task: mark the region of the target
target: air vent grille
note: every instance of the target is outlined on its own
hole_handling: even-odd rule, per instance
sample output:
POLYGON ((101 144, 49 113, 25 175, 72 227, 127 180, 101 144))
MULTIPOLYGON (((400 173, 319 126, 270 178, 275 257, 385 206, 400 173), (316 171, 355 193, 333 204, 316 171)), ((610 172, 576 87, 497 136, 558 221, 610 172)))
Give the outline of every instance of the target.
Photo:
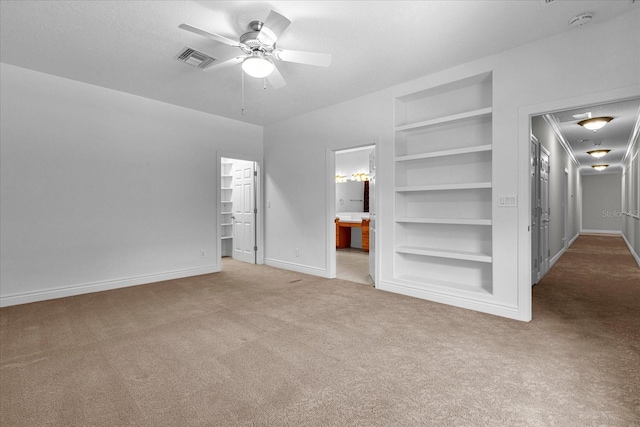
POLYGON ((175 58, 177 60, 198 68, 205 68, 212 64, 216 59, 208 55, 189 47, 185 47, 175 58))

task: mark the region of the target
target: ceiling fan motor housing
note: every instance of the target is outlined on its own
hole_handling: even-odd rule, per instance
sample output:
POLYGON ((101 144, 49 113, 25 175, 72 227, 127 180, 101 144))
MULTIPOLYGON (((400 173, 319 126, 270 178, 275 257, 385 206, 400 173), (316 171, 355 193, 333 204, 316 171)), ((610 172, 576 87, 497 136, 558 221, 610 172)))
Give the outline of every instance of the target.
MULTIPOLYGON (((246 53, 250 53, 253 51, 259 50, 267 53, 271 53, 275 48, 275 44, 271 45, 264 44, 258 40, 259 30, 254 30, 243 34, 240 38, 240 43, 242 44, 241 49, 246 53)), ((257 22, 260 23, 260 29, 263 24, 258 21, 253 21, 252 24, 257 22)))

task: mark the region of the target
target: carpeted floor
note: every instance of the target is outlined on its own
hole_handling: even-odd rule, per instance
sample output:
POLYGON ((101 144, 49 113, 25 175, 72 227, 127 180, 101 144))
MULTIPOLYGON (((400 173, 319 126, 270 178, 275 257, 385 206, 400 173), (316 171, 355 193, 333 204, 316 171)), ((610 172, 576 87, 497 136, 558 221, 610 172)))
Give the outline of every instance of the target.
POLYGON ((220 273, 0 309, 0 425, 5 426, 433 426, 631 426, 640 424, 640 272, 620 237, 581 236, 534 290, 534 320, 528 324, 389 293, 342 280, 329 280, 264 266, 254 266, 226 260, 220 273))

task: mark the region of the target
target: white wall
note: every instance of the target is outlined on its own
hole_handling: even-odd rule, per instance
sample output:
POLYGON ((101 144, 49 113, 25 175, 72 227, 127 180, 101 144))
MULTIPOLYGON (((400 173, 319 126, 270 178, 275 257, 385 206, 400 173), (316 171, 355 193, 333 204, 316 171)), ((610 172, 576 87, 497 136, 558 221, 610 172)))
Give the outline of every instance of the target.
POLYGON ((605 100, 612 93, 625 93, 628 97, 639 93, 640 58, 628 53, 640 51, 637 29, 640 13, 636 8, 633 12, 604 23, 594 23, 512 50, 450 69, 311 113, 265 127, 265 169, 265 197, 272 202, 266 213, 266 263, 328 277, 330 264, 328 248, 332 223, 331 214, 323 208, 329 204, 327 187, 334 184, 328 170, 328 151, 354 146, 354 141, 379 140, 376 192, 378 204, 377 251, 380 273, 378 280, 380 288, 522 320, 531 319, 529 211, 528 177, 529 117, 521 112, 542 113, 548 111, 548 105, 569 108, 586 99, 591 103, 605 100), (488 71, 493 71, 493 195, 518 193, 518 208, 493 208, 493 294, 488 301, 460 298, 445 294, 435 295, 396 286, 393 275, 393 172, 393 97, 488 71), (599 55, 584 55, 583 46, 589 46, 599 55), (301 252, 298 259, 293 252, 297 246, 301 252))
POLYGON ((595 175, 584 175, 582 178, 583 205, 582 206, 582 231, 589 232, 620 233, 622 229, 622 199, 621 182, 622 174, 618 173, 602 173, 595 175))
POLYGON ((1 235, 0 304, 7 305, 198 274, 219 270, 217 213, 220 187, 217 149, 262 155, 262 128, 111 90, 8 65, 1 63, 1 197, 1 235))

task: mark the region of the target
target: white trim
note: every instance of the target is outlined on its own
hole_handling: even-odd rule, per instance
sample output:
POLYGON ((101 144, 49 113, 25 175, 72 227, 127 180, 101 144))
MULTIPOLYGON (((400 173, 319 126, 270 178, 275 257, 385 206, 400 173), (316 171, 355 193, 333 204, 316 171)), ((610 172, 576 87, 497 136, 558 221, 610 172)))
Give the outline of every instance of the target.
POLYGON ((522 316, 517 306, 505 305, 471 299, 466 298, 413 287, 384 281, 380 281, 377 289, 422 299, 425 300, 473 310, 516 320, 529 321, 530 318, 522 316))
POLYGON ((629 249, 631 254, 634 258, 639 267, 640 267, 640 256, 636 253, 634 249, 623 233, 622 236, 625 242, 629 249))
POLYGON ((329 272, 325 269, 315 267, 311 267, 304 265, 285 261, 281 261, 269 258, 265 258, 265 265, 286 270, 296 271, 297 272, 330 279, 329 272))
POLYGON ((561 257, 566 251, 566 248, 563 247, 550 261, 549 264, 549 271, 561 257))
POLYGON ((220 264, 214 266, 182 270, 113 280, 61 287, 56 289, 52 289, 16 294, 0 297, 0 307, 10 306, 54 299, 90 293, 106 291, 121 288, 141 285, 182 278, 202 275, 206 274, 215 273, 220 271, 220 264))
POLYGON ((580 169, 581 165, 575 157, 574 153, 561 131, 558 123, 554 116, 548 114, 544 114, 543 118, 551 128, 554 134, 565 151, 571 158, 573 163, 580 169))
POLYGON ((325 159, 325 165, 327 173, 326 182, 326 199, 325 204, 326 208, 325 217, 326 236, 327 278, 336 278, 337 274, 336 249, 336 233, 335 229, 336 205, 335 201, 336 197, 336 182, 335 178, 336 172, 336 157, 337 151, 332 150, 326 146, 325 159))
POLYGON ((567 248, 571 246, 576 240, 580 235, 580 233, 577 233, 569 242, 567 248))
MULTIPOLYGON (((622 100, 632 98, 640 95, 640 84, 633 85, 605 91, 588 93, 574 97, 559 99, 538 104, 534 104, 520 107, 518 111, 518 193, 521 200, 530 200, 530 169, 531 117, 552 112, 622 100)), ((517 231, 518 241, 518 302, 519 318, 526 320, 532 319, 531 254, 530 215, 529 202, 518 204, 518 227, 517 231)), ((579 209, 580 225, 582 222, 582 209, 579 209)))
POLYGON ((598 234, 619 235, 623 235, 622 231, 618 230, 597 230, 587 229, 583 229, 579 232, 582 234, 598 234))

